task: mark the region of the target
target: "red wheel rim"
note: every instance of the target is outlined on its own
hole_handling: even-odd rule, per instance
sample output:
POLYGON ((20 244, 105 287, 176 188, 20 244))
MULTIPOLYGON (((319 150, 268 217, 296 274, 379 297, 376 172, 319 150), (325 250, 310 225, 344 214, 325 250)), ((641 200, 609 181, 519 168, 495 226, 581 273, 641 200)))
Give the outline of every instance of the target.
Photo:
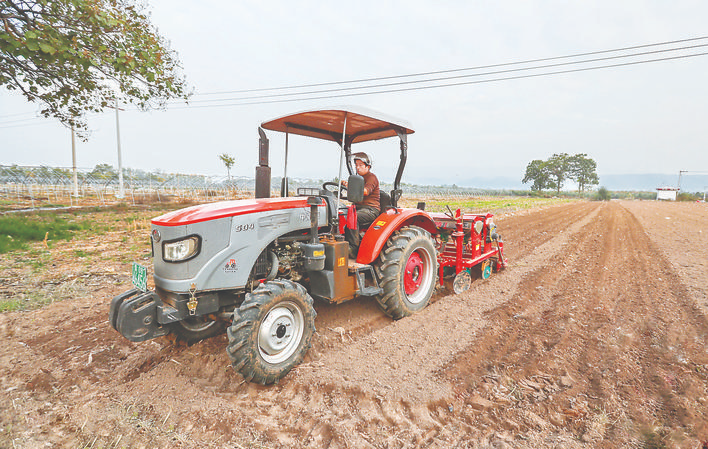
POLYGON ((410 256, 406 263, 404 277, 404 290, 407 295, 412 295, 418 290, 423 280, 423 274, 425 269, 423 260, 417 252, 413 252, 410 256))

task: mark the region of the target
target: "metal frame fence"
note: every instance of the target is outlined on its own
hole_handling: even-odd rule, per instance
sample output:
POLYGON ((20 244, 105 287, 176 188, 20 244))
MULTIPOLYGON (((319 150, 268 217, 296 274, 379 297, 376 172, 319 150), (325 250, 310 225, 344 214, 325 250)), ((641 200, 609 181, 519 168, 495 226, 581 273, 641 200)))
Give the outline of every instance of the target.
MULTIPOLYGON (((160 202, 210 202, 220 200, 249 198, 254 196, 255 185, 254 178, 177 174, 126 169, 123 174, 125 198, 119 198, 118 174, 109 166, 76 170, 78 196, 74 194, 73 170, 69 168, 40 166, 0 165, 0 197, 5 209, 13 209, 114 204, 118 202, 141 204, 160 202)), ((453 186, 423 186, 406 184, 402 186, 406 198, 453 199, 496 197, 509 195, 510 191, 476 189, 453 186)), ((294 193, 298 187, 318 187, 324 180, 289 179, 289 190, 294 193)), ((272 186, 280 186, 280 177, 273 177, 272 186)), ((390 190, 393 185, 382 183, 381 189, 390 190)), ((279 190, 273 190, 273 196, 279 196, 279 190)))
POLYGON ((118 174, 111 170, 76 169, 77 184, 75 193, 73 170, 69 168, 17 166, 8 166, 0 165, 0 197, 6 204, 15 203, 19 206, 34 208, 55 204, 63 206, 96 205, 120 202, 136 204, 145 203, 183 201, 210 201, 241 198, 252 196, 252 180, 236 177, 229 180, 225 177, 148 172, 126 169, 123 174, 124 190, 124 198, 119 198, 118 174))

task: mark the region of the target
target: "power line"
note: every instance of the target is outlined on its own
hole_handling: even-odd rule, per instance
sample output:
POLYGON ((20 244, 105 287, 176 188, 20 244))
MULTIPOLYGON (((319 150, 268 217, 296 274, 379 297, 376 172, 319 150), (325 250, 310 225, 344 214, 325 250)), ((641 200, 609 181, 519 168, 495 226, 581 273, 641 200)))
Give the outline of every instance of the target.
MULTIPOLYGON (((42 118, 36 118, 37 122, 22 124, 10 125, 6 126, 0 126, 0 129, 17 128, 30 126, 34 126, 50 124, 56 123, 55 121, 49 120, 42 121, 42 118)), ((3 125, 3 123, 0 123, 0 125, 3 125)))
MULTIPOLYGON (((708 52, 694 54, 660 58, 654 59, 621 63, 548 72, 507 77, 451 83, 441 84, 430 86, 420 86, 365 92, 317 96, 304 98, 294 98, 267 100, 226 104, 174 107, 169 109, 184 109, 207 108, 239 106, 291 102, 296 101, 317 100, 339 98, 379 94, 396 93, 400 92, 424 90, 440 88, 514 80, 579 72, 635 65, 656 62, 675 60, 708 55, 708 52)), ((377 86, 368 86, 372 88, 377 86)))
MULTIPOLYGON (((32 126, 49 123, 52 123, 53 117, 38 116, 30 118, 5 121, 0 121, 0 129, 3 129, 21 127, 32 126), (20 123, 23 122, 33 122, 31 123, 9 125, 7 124, 16 123, 20 123), (47 121, 48 118, 51 121, 47 121)), ((86 114, 86 118, 87 117, 102 115, 102 113, 92 113, 90 114, 86 114)), ((12 114, 8 116, 17 115, 35 114, 33 113, 24 113, 20 114, 12 114)))
POLYGON ((319 94, 323 93, 351 91, 375 88, 426 83, 449 80, 493 75, 550 68, 563 66, 584 64, 603 61, 625 58, 629 58, 654 54, 708 47, 708 44, 697 45, 659 50, 597 58, 552 64, 548 64, 535 66, 479 73, 444 77, 432 78, 421 80, 403 81, 388 83, 330 89, 315 90, 300 92, 261 95, 242 97, 193 101, 192 103, 200 103, 250 100, 293 96, 319 94))
POLYGON ((30 115, 34 115, 37 113, 31 112, 25 112, 23 113, 19 113, 3 115, 0 115, 0 118, 13 117, 17 116, 30 115))
MULTIPOLYGON (((478 73, 415 80, 373 84, 358 86, 285 93, 205 100, 198 100, 194 103, 208 103, 234 101, 238 103, 177 106, 168 109, 190 109, 238 106, 327 99, 423 90, 486 83, 506 81, 587 71, 682 59, 693 57, 708 55, 708 52, 596 66, 504 77, 429 85, 419 85, 436 82, 545 69, 556 67, 594 63, 625 58, 630 58, 677 51, 708 47, 708 43, 689 46, 679 47, 565 62, 478 73), (381 89, 387 87, 416 85, 391 89, 381 89), (364 92, 352 92, 366 89, 378 89, 364 92), (303 98, 282 98, 284 97, 305 97, 303 98), (330 93, 334 95, 317 95, 330 93)), ((425 72, 411 74, 295 86, 253 89, 225 93, 273 91, 332 85, 338 85, 416 77, 502 67, 581 57, 680 43, 691 42, 708 39, 707 36, 665 42, 546 58, 489 65, 476 67, 425 72)), ((0 123, 0 129, 40 125, 48 122, 41 122, 43 116, 34 118, 13 120, 0 123), (39 123, 9 124, 39 119, 39 123)), ((8 117, 25 115, 30 113, 19 113, 0 117, 8 117)))
POLYGON ((30 118, 13 120, 5 121, 0 122, 0 126, 1 125, 12 123, 15 123, 31 121, 37 120, 41 117, 34 117, 30 118))
POLYGON ((327 82, 299 85, 264 88, 259 88, 240 90, 201 93, 195 94, 195 96, 206 95, 218 95, 238 93, 244 93, 268 91, 298 89, 305 88, 357 83, 414 77, 434 75, 446 73, 451 73, 516 65, 535 63, 548 61, 573 58, 616 52, 666 45, 689 42, 700 40, 708 39, 708 36, 691 38, 625 47, 614 49, 604 50, 552 57, 541 58, 511 62, 464 68, 441 70, 415 73, 411 74, 366 78, 343 81, 327 82))

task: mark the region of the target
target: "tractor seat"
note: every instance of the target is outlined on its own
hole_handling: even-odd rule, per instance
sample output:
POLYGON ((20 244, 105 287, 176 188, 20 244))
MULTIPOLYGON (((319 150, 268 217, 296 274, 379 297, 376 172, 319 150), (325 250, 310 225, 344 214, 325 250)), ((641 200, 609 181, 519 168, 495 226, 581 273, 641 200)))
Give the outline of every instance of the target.
POLYGON ((387 209, 387 208, 391 206, 391 198, 389 194, 384 191, 380 191, 380 211, 384 213, 387 209))

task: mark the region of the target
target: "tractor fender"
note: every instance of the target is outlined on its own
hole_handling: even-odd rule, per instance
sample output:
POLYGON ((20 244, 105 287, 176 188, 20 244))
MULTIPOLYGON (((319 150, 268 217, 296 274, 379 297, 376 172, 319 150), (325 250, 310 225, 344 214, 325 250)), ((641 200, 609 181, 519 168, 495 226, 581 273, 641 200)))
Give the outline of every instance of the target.
POLYGON ((394 232, 406 226, 414 225, 422 228, 433 234, 437 234, 437 229, 433 220, 428 213, 418 209, 397 209, 391 208, 379 215, 370 225, 362 239, 357 256, 356 262, 363 264, 369 264, 375 260, 379 255, 385 244, 394 232))

